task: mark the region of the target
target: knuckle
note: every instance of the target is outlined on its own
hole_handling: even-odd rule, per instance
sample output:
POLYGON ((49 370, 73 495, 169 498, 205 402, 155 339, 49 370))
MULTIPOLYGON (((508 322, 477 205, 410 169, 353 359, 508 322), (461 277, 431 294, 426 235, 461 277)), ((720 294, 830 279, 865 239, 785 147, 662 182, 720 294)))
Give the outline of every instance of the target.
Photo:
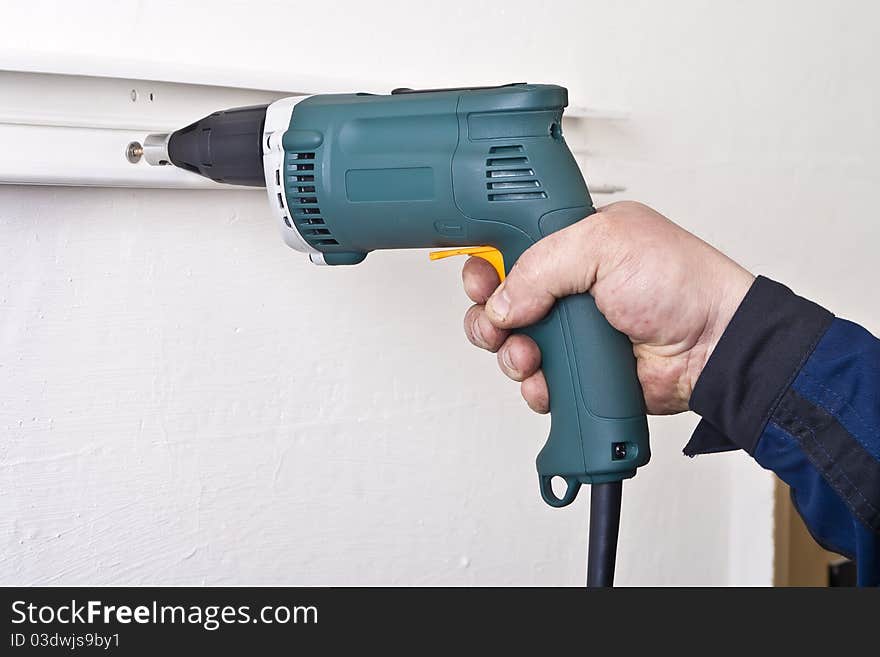
POLYGON ((542 259, 541 254, 531 247, 523 253, 517 261, 511 272, 511 277, 517 278, 529 286, 533 286, 539 278, 542 267, 542 259))
POLYGON ((618 223, 615 219, 615 209, 618 204, 613 204, 608 210, 597 213, 589 217, 584 221, 585 227, 589 229, 590 234, 588 239, 608 241, 613 237, 615 229, 618 223))
POLYGON ((549 412, 549 394, 543 374, 540 370, 538 372, 524 380, 521 385, 521 394, 531 409, 536 412, 541 414, 545 414, 549 412))
POLYGON ((476 346, 483 346, 482 342, 482 336, 478 333, 479 329, 477 323, 482 307, 478 305, 474 305, 466 311, 463 322, 463 326, 465 334, 469 341, 476 346))
POLYGON ((503 373, 510 378, 516 381, 522 381, 523 378, 522 373, 516 366, 512 354, 512 345, 506 343, 499 351, 497 355, 498 364, 503 373))
POLYGON ((607 208, 617 211, 626 212, 638 211, 643 210, 646 206, 638 201, 630 200, 622 200, 608 205, 607 208))

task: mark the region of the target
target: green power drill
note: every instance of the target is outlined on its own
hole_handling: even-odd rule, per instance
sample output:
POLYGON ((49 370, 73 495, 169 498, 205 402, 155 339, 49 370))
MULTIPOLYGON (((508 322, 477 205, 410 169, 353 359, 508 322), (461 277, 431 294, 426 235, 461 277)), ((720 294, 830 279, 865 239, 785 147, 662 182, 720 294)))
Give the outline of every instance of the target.
MULTIPOLYGON (((468 253, 491 261, 502 278, 531 244, 595 212, 587 186, 561 132, 568 91, 561 86, 518 83, 501 86, 421 90, 395 89, 390 95, 328 94, 284 98, 269 105, 219 111, 173 133, 146 137, 143 157, 151 164, 172 164, 223 183, 266 187, 285 242, 320 265, 359 264, 372 250, 437 247, 452 248, 431 257, 468 253)), ((622 486, 650 456, 644 401, 630 341, 609 325, 588 293, 561 298, 546 318, 522 331, 536 341, 542 353, 542 368, 550 391, 551 434, 536 459, 541 496, 554 508, 569 505, 582 484, 592 484, 588 585, 612 585, 622 486), (565 492, 557 497, 550 482, 557 476, 565 481, 565 492)))

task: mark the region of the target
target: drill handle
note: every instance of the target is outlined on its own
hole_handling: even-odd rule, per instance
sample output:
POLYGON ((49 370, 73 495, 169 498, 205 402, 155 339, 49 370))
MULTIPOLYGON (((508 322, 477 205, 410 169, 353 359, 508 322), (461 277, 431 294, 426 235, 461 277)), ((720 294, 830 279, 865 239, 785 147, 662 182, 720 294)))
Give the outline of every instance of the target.
MULTIPOLYGON (((561 298, 543 320, 520 331, 535 340, 542 352, 542 367, 549 390, 551 421, 551 432, 537 459, 540 490, 544 501, 555 507, 565 506, 574 500, 581 484, 619 481, 634 475, 637 467, 646 464, 650 455, 643 394, 637 377, 635 360, 630 340, 611 326, 598 309, 592 296, 586 293, 561 298), (554 477, 560 477, 566 481, 566 492, 560 497, 554 493, 551 482, 554 477)), ((579 207, 554 212, 544 216, 541 223, 546 232, 553 232, 594 212, 593 207, 579 207)), ((518 257, 522 250, 510 245, 518 257)))

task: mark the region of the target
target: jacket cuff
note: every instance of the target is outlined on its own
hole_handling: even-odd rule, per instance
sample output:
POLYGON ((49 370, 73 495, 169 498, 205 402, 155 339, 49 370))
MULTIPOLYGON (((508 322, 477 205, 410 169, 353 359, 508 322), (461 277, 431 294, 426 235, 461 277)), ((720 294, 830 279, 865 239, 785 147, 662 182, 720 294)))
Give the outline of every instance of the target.
POLYGON ((760 275, 754 282, 727 327, 697 381, 690 400, 690 408, 703 418, 683 452, 689 456, 741 448, 752 455, 768 420, 786 391, 832 322, 834 316, 822 307, 793 293, 790 289, 760 275))

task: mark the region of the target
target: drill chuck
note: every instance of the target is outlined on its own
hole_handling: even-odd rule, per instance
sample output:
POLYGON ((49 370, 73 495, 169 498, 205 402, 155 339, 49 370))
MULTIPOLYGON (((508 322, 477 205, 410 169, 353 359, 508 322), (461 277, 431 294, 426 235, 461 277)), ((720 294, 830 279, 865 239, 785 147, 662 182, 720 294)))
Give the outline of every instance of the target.
POLYGON ((145 138, 143 146, 143 156, 147 163, 154 166, 161 166, 170 164, 170 157, 168 151, 168 143, 171 135, 167 133, 161 134, 150 134, 145 138))
POLYGON ((219 183, 247 186, 264 187, 263 151, 261 145, 267 105, 237 108, 216 112, 170 134, 150 134, 144 141, 144 157, 150 165, 171 164, 209 178, 219 183))

